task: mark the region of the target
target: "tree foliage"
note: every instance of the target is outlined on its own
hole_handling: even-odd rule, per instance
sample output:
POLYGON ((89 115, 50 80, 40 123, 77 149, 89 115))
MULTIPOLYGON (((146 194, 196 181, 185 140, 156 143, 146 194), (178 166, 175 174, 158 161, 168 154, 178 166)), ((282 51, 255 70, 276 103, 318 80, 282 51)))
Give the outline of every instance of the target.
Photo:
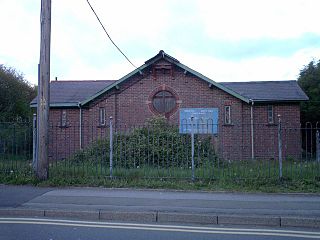
POLYGON ((20 119, 24 120, 29 118, 31 114, 31 110, 29 105, 31 100, 36 96, 36 88, 32 86, 24 79, 23 75, 19 73, 14 69, 0 64, 0 120, 15 120, 20 119))
POLYGON ((301 104, 301 122, 304 123, 308 122, 315 123, 320 120, 320 60, 316 61, 313 60, 301 70, 299 75, 298 82, 301 87, 308 96, 310 100, 301 104))

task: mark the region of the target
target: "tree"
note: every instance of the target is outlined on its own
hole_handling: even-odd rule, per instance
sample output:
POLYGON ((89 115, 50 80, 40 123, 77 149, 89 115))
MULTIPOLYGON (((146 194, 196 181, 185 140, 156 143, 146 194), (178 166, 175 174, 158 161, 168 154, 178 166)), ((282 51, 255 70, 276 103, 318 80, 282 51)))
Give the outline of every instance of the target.
POLYGON ((32 112, 29 105, 31 100, 36 96, 36 87, 31 86, 24 78, 22 74, 18 73, 14 68, 7 67, 0 64, 0 120, 10 120, 8 121, 19 119, 23 120, 27 119, 31 116, 32 112))
POLYGON ((301 103, 301 121, 303 124, 307 122, 316 123, 318 120, 320 125, 320 60, 316 61, 313 60, 301 70, 299 75, 298 82, 300 86, 309 97, 309 101, 301 103))

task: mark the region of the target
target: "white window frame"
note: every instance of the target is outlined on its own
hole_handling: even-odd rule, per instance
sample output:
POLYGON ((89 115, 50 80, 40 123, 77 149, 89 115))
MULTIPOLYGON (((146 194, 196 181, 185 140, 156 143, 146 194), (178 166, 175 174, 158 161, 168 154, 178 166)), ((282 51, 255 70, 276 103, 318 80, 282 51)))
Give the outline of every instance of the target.
POLYGON ((67 125, 67 109, 66 111, 65 109, 61 111, 61 120, 60 118, 61 122, 61 126, 63 127, 66 127, 67 125))
POLYGON ((225 107, 224 105, 224 123, 227 124, 231 124, 231 107, 230 105, 226 105, 225 107))
POLYGON ((272 105, 267 105, 267 118, 268 124, 274 124, 274 106, 272 105))
POLYGON ((106 112, 104 107, 100 107, 99 110, 99 125, 101 126, 105 126, 106 124, 106 112))

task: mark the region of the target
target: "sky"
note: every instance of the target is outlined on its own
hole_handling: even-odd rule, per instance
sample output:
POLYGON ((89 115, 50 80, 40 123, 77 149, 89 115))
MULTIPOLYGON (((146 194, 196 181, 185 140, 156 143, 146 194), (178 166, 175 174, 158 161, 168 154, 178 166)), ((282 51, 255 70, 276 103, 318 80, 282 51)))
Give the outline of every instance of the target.
MULTIPOLYGON (((96 11, 112 39, 136 66, 141 66, 161 50, 177 59, 182 63, 217 82, 244 81, 293 80, 298 78, 300 70, 312 60, 320 60, 320 35, 319 18, 320 0, 314 0, 152 0, 118 0, 114 1, 104 0, 89 0, 96 11)), ((134 70, 133 66, 120 54, 107 37, 91 10, 86 0, 52 0, 51 39, 51 79, 66 80, 117 80, 134 70)), ((40 0, 0 0, 0 64, 14 68, 19 72, 32 84, 37 84, 37 66, 39 62, 40 44, 40 0)))

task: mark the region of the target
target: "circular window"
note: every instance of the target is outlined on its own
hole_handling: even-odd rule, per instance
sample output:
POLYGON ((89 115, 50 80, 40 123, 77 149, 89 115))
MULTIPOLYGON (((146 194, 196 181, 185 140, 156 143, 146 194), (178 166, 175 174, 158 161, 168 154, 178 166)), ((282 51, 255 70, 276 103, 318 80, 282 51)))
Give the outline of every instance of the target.
POLYGON ((152 104, 155 110, 160 113, 162 114, 166 114, 171 112, 176 106, 176 99, 174 95, 170 92, 165 90, 161 91, 160 91, 155 94, 152 99, 152 104))

